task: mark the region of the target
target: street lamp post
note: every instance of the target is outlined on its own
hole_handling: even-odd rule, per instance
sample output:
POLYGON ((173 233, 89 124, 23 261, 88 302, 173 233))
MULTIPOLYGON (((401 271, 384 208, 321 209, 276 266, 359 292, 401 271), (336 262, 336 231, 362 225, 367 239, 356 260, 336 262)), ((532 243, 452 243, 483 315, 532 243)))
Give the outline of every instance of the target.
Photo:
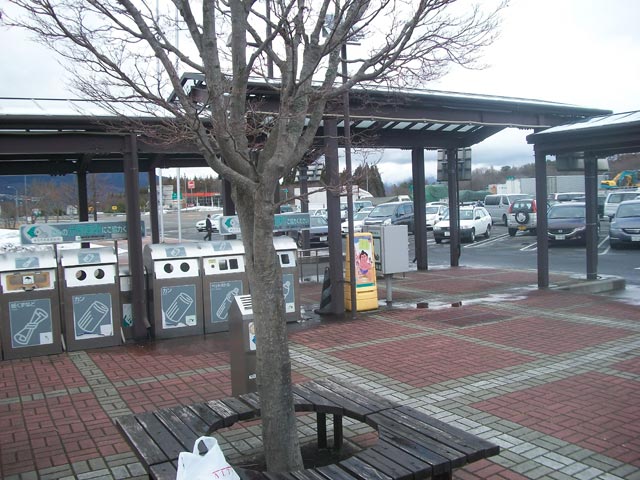
POLYGON ((14 223, 17 228, 18 212, 18 197, 17 188, 9 185, 7 188, 10 188, 14 189, 15 195, 14 193, 15 207, 15 214, 14 212, 15 223, 14 223))

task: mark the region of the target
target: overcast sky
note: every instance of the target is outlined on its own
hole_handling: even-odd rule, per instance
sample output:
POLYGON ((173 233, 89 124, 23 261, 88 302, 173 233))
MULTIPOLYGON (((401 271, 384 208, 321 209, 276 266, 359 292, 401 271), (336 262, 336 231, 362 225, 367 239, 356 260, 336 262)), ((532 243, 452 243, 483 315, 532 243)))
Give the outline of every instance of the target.
MULTIPOLYGON (((432 89, 537 99, 612 110, 616 112, 640 110, 640 0, 511 0, 510 6, 504 11, 501 37, 486 52, 482 61, 489 67, 479 71, 455 69, 439 81, 423 86, 432 89)), ((53 53, 28 39, 24 33, 0 27, 0 66, 0 97, 44 97, 65 98, 76 97, 65 86, 65 70, 59 65, 53 53)), ((533 151, 523 137, 532 132, 507 129, 473 148, 473 167, 520 165, 533 162, 533 151)), ((390 150, 382 155, 379 165, 385 183, 396 183, 411 177, 410 151, 390 150)), ((426 174, 436 176, 435 152, 427 152, 426 174)), ((381 157, 376 152, 371 158, 381 157)))

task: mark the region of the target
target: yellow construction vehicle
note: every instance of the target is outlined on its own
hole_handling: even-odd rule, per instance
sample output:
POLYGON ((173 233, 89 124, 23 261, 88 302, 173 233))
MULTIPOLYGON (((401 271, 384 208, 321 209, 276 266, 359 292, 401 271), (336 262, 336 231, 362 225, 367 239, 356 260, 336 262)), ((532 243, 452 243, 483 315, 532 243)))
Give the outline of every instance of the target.
POLYGON ((613 179, 601 181, 601 188, 607 189, 610 188, 631 187, 635 187, 640 186, 640 170, 624 170, 617 174, 613 179))

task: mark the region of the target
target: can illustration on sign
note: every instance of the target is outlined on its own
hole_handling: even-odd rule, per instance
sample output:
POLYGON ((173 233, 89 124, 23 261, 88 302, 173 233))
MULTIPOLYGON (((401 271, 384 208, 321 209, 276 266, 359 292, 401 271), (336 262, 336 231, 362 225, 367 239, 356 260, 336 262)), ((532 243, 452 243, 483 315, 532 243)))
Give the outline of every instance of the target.
POLYGON ((285 303, 286 313, 295 312, 295 291, 294 274, 283 274, 283 291, 285 303))
POLYGON ((11 344, 13 348, 29 347, 49 344, 53 344, 53 330, 50 299, 37 299, 25 301, 17 301, 9 303, 9 310, 11 334, 11 344))
POLYGON ((248 326, 249 342, 249 351, 255 351, 256 349, 256 339, 255 326, 254 322, 249 322, 248 326))
POLYGON ((218 282, 211 282, 210 287, 211 313, 211 322, 214 323, 227 321, 230 307, 235 295, 243 295, 243 286, 241 280, 230 280, 232 281, 218 282))
POLYGON ((196 285, 179 285, 181 286, 163 287, 161 291, 162 324, 164 329, 177 328, 181 328, 189 326, 195 326, 197 322, 196 307, 195 301, 196 295, 196 285))
POLYGON ((112 301, 110 293, 96 293, 90 294, 76 295, 72 297, 73 313, 74 335, 76 340, 83 340, 93 338, 106 337, 114 335, 113 326, 112 301))

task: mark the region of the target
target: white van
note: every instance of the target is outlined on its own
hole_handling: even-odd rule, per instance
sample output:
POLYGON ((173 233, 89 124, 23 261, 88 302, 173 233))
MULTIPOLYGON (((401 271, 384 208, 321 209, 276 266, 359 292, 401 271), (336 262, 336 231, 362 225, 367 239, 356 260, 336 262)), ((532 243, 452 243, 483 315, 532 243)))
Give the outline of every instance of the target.
POLYGON ((508 214, 509 206, 516 200, 524 198, 530 198, 532 195, 524 194, 493 194, 491 195, 487 195, 484 200, 484 206, 491 216, 493 223, 500 223, 507 226, 508 214))
POLYGON ((610 192, 607 196, 605 200, 604 207, 604 215, 608 217, 610 221, 614 216, 618 206, 622 201, 631 200, 635 199, 640 193, 640 189, 636 189, 632 190, 618 190, 610 192))

